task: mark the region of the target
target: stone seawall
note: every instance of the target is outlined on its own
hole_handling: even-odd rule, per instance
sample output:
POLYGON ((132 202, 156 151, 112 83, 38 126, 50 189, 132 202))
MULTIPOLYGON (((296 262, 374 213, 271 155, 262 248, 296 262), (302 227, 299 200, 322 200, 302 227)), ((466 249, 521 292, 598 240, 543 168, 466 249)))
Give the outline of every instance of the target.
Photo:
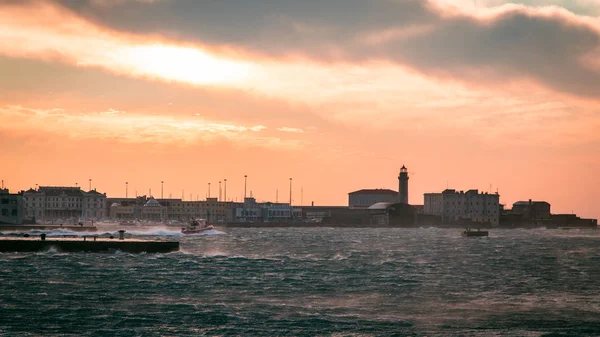
POLYGON ((118 250, 123 252, 132 253, 165 253, 179 250, 179 242, 175 241, 153 241, 133 240, 103 239, 93 240, 92 238, 82 239, 46 239, 46 240, 26 238, 16 238, 12 239, 0 239, 0 252, 32 252, 47 251, 52 249, 62 252, 113 252, 118 250))

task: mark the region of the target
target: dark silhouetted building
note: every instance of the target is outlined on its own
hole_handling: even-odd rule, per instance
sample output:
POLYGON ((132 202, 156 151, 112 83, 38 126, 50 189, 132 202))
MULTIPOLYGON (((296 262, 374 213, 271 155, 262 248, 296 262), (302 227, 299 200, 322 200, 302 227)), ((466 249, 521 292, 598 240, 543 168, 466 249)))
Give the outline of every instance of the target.
POLYGON ((518 201, 513 204, 512 211, 513 214, 518 214, 522 215, 523 219, 532 220, 545 220, 551 218, 551 206, 548 202, 542 201, 532 201, 531 199, 528 201, 518 201))
POLYGON ((11 194, 8 189, 0 189, 0 224, 22 224, 24 215, 23 198, 23 193, 11 194))
POLYGON ((384 202, 388 202, 393 203, 397 202, 398 198, 398 192, 388 189, 363 189, 349 193, 349 199, 348 206, 354 208, 367 208, 377 203, 384 202))

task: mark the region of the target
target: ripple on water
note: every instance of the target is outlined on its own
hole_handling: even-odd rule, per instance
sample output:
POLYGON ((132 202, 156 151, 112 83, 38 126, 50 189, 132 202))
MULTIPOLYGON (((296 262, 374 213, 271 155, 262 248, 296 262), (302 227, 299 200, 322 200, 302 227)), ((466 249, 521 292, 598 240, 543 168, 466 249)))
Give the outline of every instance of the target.
MULTIPOLYGON (((379 229, 371 232, 358 229, 280 229, 256 230, 231 228, 224 234, 200 237, 180 237, 182 251, 165 254, 102 254, 45 252, 34 254, 0 253, 0 335, 23 335, 99 336, 108 335, 154 336, 239 335, 325 335, 424 335, 431 336, 462 335, 472 336, 509 335, 537 336, 547 334, 600 335, 600 298, 597 291, 600 287, 600 236, 586 232, 573 235, 551 230, 503 230, 484 240, 462 239, 455 230, 431 228, 415 229, 379 229)), ((177 235, 164 232, 132 231, 129 235, 168 239, 177 235)))

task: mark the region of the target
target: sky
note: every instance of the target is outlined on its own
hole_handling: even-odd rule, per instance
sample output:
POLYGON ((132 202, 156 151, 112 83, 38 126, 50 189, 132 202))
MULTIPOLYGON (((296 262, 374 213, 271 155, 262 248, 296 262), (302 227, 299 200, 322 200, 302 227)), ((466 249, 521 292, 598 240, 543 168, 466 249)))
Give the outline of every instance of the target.
POLYGON ((350 191, 366 188, 398 188, 398 172, 404 164, 410 173, 409 203, 423 205, 423 193, 439 192, 447 188, 498 192, 503 205, 529 199, 549 201, 553 213, 575 213, 584 217, 600 218, 600 33, 600 0, 517 1, 477 0, 0 0, 0 177, 12 191, 47 185, 93 187, 113 198, 127 195, 149 195, 168 197, 201 200, 209 195, 224 197, 227 178, 227 200, 241 200, 247 174, 247 193, 262 201, 289 202, 291 181, 293 205, 345 205, 350 191))

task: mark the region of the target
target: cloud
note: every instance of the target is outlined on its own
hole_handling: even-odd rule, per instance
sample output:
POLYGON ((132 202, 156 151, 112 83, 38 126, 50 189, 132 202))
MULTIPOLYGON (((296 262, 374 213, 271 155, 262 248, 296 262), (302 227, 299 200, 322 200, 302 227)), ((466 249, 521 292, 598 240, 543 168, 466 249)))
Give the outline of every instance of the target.
MULTIPOLYGON (((129 1, 109 10, 94 9, 87 1, 77 2, 57 1, 94 22, 123 31, 141 34, 160 34, 171 38, 233 48, 270 58, 287 59, 300 56, 320 62, 337 63, 391 62, 427 75, 477 85, 502 86, 505 82, 530 81, 559 92, 595 100, 600 93, 600 69, 583 60, 597 58, 600 41, 600 30, 597 20, 570 12, 558 7, 532 7, 488 1, 488 6, 475 11, 463 1, 377 0, 350 0, 308 1, 282 0, 274 3, 266 0, 246 1, 208 1, 181 0, 148 6, 129 1)), ((536 1, 521 1, 526 4, 539 5, 536 1)))
POLYGON ((126 3, 127 2, 134 2, 146 4, 150 4, 166 0, 90 0, 90 5, 97 6, 111 6, 122 5, 126 3))
POLYGON ((19 106, 1 106, 0 111, 0 121, 10 119, 11 123, 0 123, 0 129, 10 130, 11 132, 36 130, 64 135, 73 139, 111 139, 129 143, 181 144, 180 145, 217 141, 223 139, 230 141, 239 146, 255 146, 293 149, 302 146, 303 142, 292 139, 284 140, 278 137, 273 137, 266 135, 253 135, 266 129, 264 125, 245 126, 194 119, 192 120, 169 116, 132 114, 112 109, 95 113, 74 113, 61 109, 36 109, 19 106))
POLYGON ((303 133, 305 131, 299 128, 285 127, 281 127, 276 130, 283 132, 299 133, 303 133))
MULTIPOLYGON (((162 36, 111 30, 83 13, 94 12, 83 0, 69 10, 41 1, 33 1, 26 5, 4 6, 0 12, 0 38, 11 43, 0 45, 0 52, 13 57, 57 60, 81 67, 99 68, 126 77, 227 90, 229 98, 237 91, 271 97, 294 103, 310 103, 299 110, 311 109, 335 125, 370 132, 384 130, 432 132, 454 126, 479 138, 497 140, 504 136, 535 130, 534 125, 556 117, 545 113, 549 102, 560 105, 567 121, 577 120, 579 105, 562 96, 555 97, 556 92, 595 98, 597 75, 589 55, 599 33, 593 19, 575 15, 559 8, 533 8, 511 5, 481 10, 476 14, 418 1, 348 1, 344 10, 358 6, 370 14, 342 30, 348 19, 358 19, 353 11, 348 18, 331 12, 339 2, 293 4, 282 0, 266 19, 281 25, 291 25, 290 31, 273 31, 273 41, 259 52, 260 41, 233 41, 227 33, 214 45, 169 40, 162 36), (34 9, 41 13, 39 20, 25 15, 34 9), (553 88, 547 91, 532 85, 533 81, 553 88), (289 45, 289 37, 305 36, 296 43, 289 45), (527 127, 517 123, 519 119, 529 120, 527 127), (330 21, 325 20, 324 13, 334 15, 330 21), (324 12, 311 17, 316 8, 324 12), (398 9, 408 10, 400 15, 398 9), (495 123, 504 127, 494 129, 495 123), (550 31, 553 37, 544 37, 550 31)), ((201 131, 208 134, 260 132, 266 127, 260 124, 265 119, 258 117, 249 122, 252 126, 203 122, 196 126, 197 120, 160 121, 175 124, 175 128, 201 131)), ((144 130, 133 130, 152 139, 173 136, 156 123, 144 130)), ((160 2, 147 7, 128 1, 113 7, 123 9, 139 8, 143 14, 145 8, 165 6, 160 2)), ((241 6, 250 12, 239 17, 240 23, 262 16, 254 9, 241 6)), ((236 106, 235 115, 254 114, 256 110, 244 112, 236 106)), ((295 128, 284 127, 278 130, 292 135, 295 128)), ((561 124, 552 124, 545 132, 556 130, 561 124)), ((208 8, 222 6, 227 2, 211 3, 208 8)), ((177 10, 185 1, 170 3, 177 10)), ((132 118, 127 114, 114 114, 122 118, 132 118)), ((597 111, 586 106, 581 111, 597 111)), ((112 7, 105 10, 118 15, 112 7)), ((255 135, 254 140, 266 142, 255 135)), ((279 125, 289 123, 280 119, 279 125)), ((282 143, 296 140, 284 139, 282 143)))

